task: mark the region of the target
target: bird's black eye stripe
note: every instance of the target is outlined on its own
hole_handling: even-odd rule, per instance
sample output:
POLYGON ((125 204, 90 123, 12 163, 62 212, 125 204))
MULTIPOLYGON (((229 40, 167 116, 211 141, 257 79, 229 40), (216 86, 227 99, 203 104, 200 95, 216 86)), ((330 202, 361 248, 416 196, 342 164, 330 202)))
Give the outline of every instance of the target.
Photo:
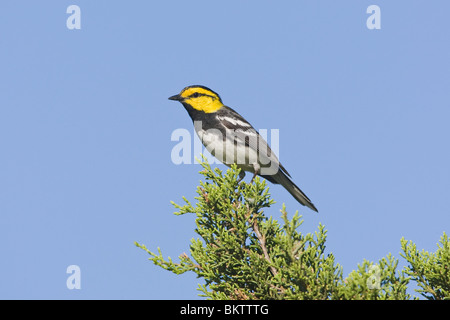
POLYGON ((215 97, 207 94, 196 92, 192 94, 188 97, 193 98, 197 98, 201 96, 207 96, 213 98, 211 99, 215 99, 215 97))

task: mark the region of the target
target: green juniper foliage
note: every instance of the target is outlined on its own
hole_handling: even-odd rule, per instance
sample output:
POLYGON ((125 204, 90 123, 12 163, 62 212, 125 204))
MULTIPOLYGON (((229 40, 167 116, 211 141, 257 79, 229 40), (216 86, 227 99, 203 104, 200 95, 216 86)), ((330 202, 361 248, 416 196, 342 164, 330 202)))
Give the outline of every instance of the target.
POLYGON ((424 297, 431 300, 435 300, 450 299, 450 244, 447 233, 446 235, 445 231, 438 244, 438 248, 435 254, 423 250, 419 252, 415 244, 402 238, 401 240, 401 244, 403 252, 401 255, 406 259, 409 264, 406 273, 415 281, 416 281, 420 289, 416 290, 418 292, 424 297))
POLYGON ((200 295, 210 299, 409 299, 413 298, 406 292, 410 280, 417 281, 420 288, 419 292, 427 299, 450 299, 449 282, 450 252, 448 238, 445 234, 441 240, 441 245, 435 255, 426 252, 418 253, 414 245, 402 239, 403 256, 410 264, 407 270, 397 271, 398 261, 390 254, 375 264, 366 260, 344 279, 341 265, 336 263, 333 254, 325 252, 326 232, 325 227, 320 224, 314 233, 302 234, 299 230, 302 223, 301 217, 297 212, 289 220, 284 204, 281 209, 282 224, 270 217, 266 216, 264 211, 274 204, 265 182, 257 177, 253 183, 238 182, 240 169, 233 165, 224 175, 217 167, 213 171, 208 163, 204 160, 201 173, 205 179, 198 188, 195 206, 183 196, 185 205, 173 204, 179 211, 174 214, 180 215, 190 213, 196 214, 196 232, 200 238, 191 240, 190 256, 185 253, 179 256, 179 262, 174 262, 170 257, 165 260, 160 249, 156 253, 147 249, 145 245, 134 243, 139 247, 145 250, 154 264, 179 275, 188 271, 196 273, 198 277, 204 279, 204 284, 199 284, 200 295))
POLYGON ((398 260, 394 259, 390 253, 386 258, 382 258, 377 264, 364 260, 362 264, 359 264, 357 270, 352 271, 344 281, 339 283, 339 287, 338 294, 333 297, 334 299, 349 300, 402 300, 411 299, 410 295, 405 292, 410 279, 402 271, 399 275, 397 271, 398 260))

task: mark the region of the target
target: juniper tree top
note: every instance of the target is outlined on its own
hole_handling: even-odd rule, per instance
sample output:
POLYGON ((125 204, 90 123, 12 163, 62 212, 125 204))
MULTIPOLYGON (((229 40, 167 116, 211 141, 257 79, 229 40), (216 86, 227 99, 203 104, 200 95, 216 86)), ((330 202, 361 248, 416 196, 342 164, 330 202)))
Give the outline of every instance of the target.
POLYGON ((178 210, 177 215, 196 214, 195 231, 199 237, 190 241, 189 254, 184 253, 179 256, 179 262, 174 262, 170 257, 165 260, 160 249, 155 253, 142 244, 135 244, 150 254, 150 259, 154 264, 174 273, 193 272, 204 281, 198 287, 201 296, 211 299, 407 299, 413 298, 407 291, 407 286, 411 280, 416 281, 421 289, 416 290, 428 299, 449 299, 449 285, 450 249, 447 234, 443 234, 437 253, 418 252, 413 244, 402 239, 402 255, 410 265, 402 271, 397 271, 398 261, 390 253, 376 263, 365 260, 344 279, 343 268, 335 262, 334 254, 326 252, 326 229, 321 223, 316 231, 304 234, 299 231, 302 223, 301 216, 296 212, 289 220, 285 205, 281 205, 281 223, 267 213, 280 212, 272 209, 275 202, 270 197, 269 191, 264 180, 256 178, 253 183, 239 182, 239 169, 234 165, 224 174, 217 168, 213 169, 204 161, 201 173, 204 178, 197 190, 196 204, 183 197, 185 205, 173 204, 178 210))

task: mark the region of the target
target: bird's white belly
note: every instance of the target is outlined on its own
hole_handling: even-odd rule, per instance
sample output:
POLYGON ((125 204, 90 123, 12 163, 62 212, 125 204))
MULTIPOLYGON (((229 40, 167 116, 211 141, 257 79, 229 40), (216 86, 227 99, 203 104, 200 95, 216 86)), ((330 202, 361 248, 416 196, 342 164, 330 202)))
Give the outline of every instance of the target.
POLYGON ((236 145, 232 136, 225 139, 219 130, 201 130, 203 129, 197 131, 198 136, 207 150, 221 162, 228 166, 235 163, 245 171, 254 172, 254 166, 259 167, 258 162, 258 154, 256 150, 247 147, 241 142, 237 142, 236 145), (241 151, 239 153, 236 152, 237 149, 241 151), (242 152, 243 149, 246 152, 242 152))

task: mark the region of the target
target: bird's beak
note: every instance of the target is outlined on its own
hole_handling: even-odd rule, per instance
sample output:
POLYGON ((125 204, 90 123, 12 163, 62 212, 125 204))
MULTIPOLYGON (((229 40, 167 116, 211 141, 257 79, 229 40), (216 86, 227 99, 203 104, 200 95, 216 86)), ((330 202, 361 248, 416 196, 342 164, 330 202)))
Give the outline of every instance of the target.
POLYGON ((177 101, 181 101, 183 100, 183 96, 182 98, 179 94, 172 96, 167 99, 177 101))

